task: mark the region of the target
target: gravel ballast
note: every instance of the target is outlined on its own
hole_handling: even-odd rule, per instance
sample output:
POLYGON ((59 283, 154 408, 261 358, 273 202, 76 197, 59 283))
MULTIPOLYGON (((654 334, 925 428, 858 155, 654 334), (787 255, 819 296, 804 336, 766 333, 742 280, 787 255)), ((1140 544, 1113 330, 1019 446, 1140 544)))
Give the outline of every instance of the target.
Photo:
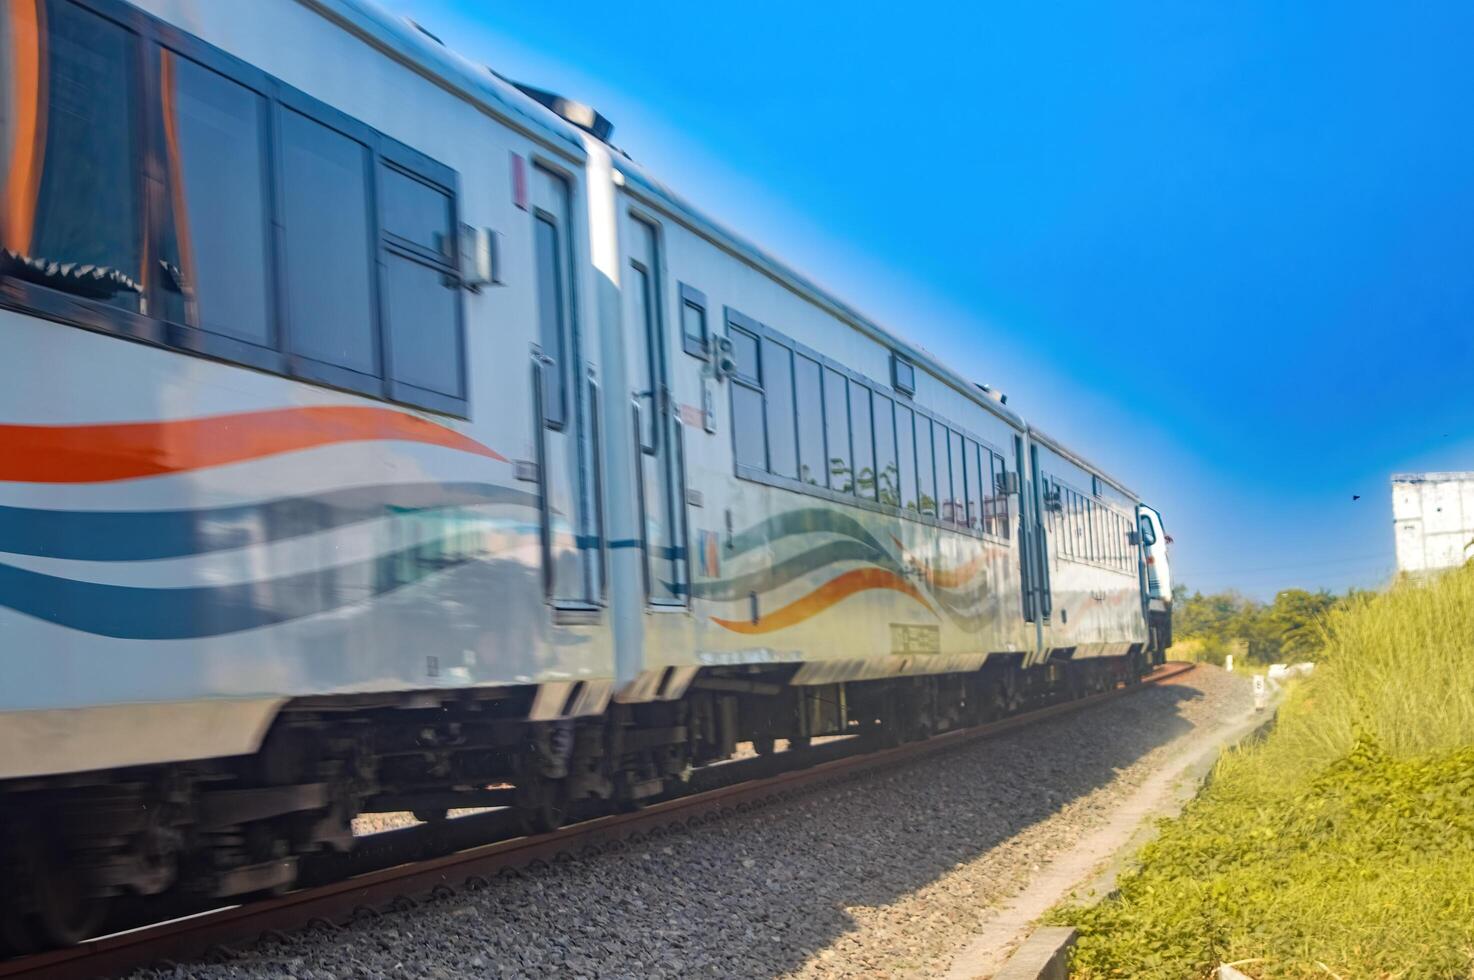
POLYGON ((519 878, 499 878, 482 890, 331 933, 300 933, 281 944, 259 946, 232 962, 144 972, 139 977, 329 980, 418 977, 913 977, 939 975, 994 907, 1023 887, 1051 858, 1112 817, 1113 807, 1187 743, 1244 716, 1253 701, 1246 678, 1203 666, 1187 678, 921 760, 913 765, 845 782, 742 815, 519 878))

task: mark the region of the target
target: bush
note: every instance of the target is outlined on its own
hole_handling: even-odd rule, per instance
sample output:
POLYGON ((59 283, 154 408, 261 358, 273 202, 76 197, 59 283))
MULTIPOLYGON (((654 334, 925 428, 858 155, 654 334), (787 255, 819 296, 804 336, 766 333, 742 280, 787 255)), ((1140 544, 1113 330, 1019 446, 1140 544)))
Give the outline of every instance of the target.
POLYGON ((1054 917, 1077 925, 1083 934, 1073 964, 1076 977, 1182 978, 1208 975, 1219 962, 1233 962, 1252 977, 1329 977, 1474 978, 1474 686, 1467 677, 1474 664, 1474 570, 1464 568, 1425 585, 1403 582, 1382 595, 1360 597, 1332 611, 1321 627, 1324 649, 1314 675, 1286 698, 1275 731, 1262 743, 1226 754, 1207 789, 1142 852, 1140 869, 1122 878, 1118 895, 1093 908, 1059 910, 1054 917))

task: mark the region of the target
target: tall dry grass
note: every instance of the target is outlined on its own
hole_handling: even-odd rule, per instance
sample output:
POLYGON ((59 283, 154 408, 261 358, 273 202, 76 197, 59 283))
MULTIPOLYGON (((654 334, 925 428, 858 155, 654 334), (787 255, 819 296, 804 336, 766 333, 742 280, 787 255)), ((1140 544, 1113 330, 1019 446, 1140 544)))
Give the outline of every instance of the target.
POLYGON ((1474 744, 1474 566, 1465 566, 1426 581, 1404 580, 1382 593, 1365 596, 1332 612, 1323 626, 1325 646, 1301 708, 1288 720, 1307 755, 1326 760, 1345 755, 1360 732, 1371 735, 1390 754, 1400 757, 1449 751, 1474 744))

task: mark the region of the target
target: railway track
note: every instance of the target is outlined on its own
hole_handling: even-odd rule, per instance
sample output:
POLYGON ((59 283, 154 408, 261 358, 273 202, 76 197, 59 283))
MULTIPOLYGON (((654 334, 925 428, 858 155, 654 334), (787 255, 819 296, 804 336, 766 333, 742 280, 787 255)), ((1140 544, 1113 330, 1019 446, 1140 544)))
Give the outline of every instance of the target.
POLYGON ((78 946, 0 962, 0 978, 73 978, 114 976, 140 967, 191 959, 229 957, 234 947, 279 939, 288 931, 311 928, 337 931, 343 924, 454 897, 460 889, 480 890, 496 875, 515 875, 625 847, 682 828, 693 828, 835 782, 877 772, 1118 698, 1149 685, 1169 682, 1193 670, 1193 664, 1168 663, 1137 684, 1049 706, 989 724, 945 732, 929 739, 866 752, 857 740, 839 740, 805 750, 710 766, 694 775, 687 792, 633 812, 587 819, 548 833, 472 844, 510 831, 508 822, 500 812, 464 818, 439 827, 396 831, 366 839, 357 852, 320 865, 317 876, 340 876, 278 897, 205 912, 91 940, 78 946), (456 849, 416 859, 405 855, 456 849))

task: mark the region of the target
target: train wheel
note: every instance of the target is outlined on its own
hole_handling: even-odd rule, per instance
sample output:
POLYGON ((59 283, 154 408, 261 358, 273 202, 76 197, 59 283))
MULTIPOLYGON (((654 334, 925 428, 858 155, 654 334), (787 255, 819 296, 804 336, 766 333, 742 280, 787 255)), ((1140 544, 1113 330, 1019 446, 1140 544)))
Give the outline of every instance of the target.
POLYGON ((562 826, 567 819, 568 811, 568 801, 564 787, 560 784, 548 784, 541 787, 538 799, 526 805, 518 805, 518 818, 524 832, 529 835, 552 832, 562 826))
MULTIPOLYGON (((17 878, 11 885, 20 885, 22 901, 29 899, 33 940, 43 948, 75 945, 94 935, 102 923, 106 909, 104 902, 92 895, 88 880, 75 866, 61 839, 52 833, 32 825, 19 829, 16 850, 19 864, 17 878)), ((24 934, 6 935, 6 940, 25 939, 24 934)))
POLYGON ((753 736, 752 743, 755 752, 761 756, 768 756, 774 754, 776 747, 776 736, 769 734, 753 736))

